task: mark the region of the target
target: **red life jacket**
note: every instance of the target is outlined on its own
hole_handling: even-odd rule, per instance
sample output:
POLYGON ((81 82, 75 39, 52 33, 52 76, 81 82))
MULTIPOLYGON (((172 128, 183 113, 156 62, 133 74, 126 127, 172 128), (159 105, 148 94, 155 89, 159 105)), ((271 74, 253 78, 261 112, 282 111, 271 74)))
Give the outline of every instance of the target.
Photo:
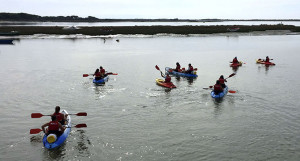
POLYGON ((188 70, 188 71, 192 72, 193 70, 193 66, 190 66, 188 70))
POLYGON ((100 69, 100 72, 103 76, 105 73, 105 69, 100 69))
POLYGON ((266 58, 266 62, 269 62, 269 58, 266 58))
POLYGON ((163 82, 167 83, 171 82, 171 77, 170 76, 166 76, 165 81, 163 82))
POLYGON ((220 84, 225 84, 225 79, 221 79, 221 77, 219 80, 220 84))
POLYGON ((95 73, 95 77, 101 77, 101 73, 100 72, 96 72, 98 73, 95 73))
POLYGON ((181 68, 181 66, 179 65, 178 66, 177 64, 176 69, 178 72, 181 68))
POLYGON ((237 59, 234 58, 232 62, 234 64, 238 64, 239 63, 237 59))
POLYGON ((59 122, 57 121, 50 121, 49 123, 48 130, 51 131, 58 131, 59 129, 59 122))
POLYGON ((56 120, 59 122, 60 120, 61 122, 63 118, 60 116, 63 114, 59 113, 53 113, 54 116, 56 116, 56 120))
POLYGON ((220 84, 216 84, 215 86, 214 84, 214 91, 217 92, 222 92, 223 90, 222 86, 220 84))

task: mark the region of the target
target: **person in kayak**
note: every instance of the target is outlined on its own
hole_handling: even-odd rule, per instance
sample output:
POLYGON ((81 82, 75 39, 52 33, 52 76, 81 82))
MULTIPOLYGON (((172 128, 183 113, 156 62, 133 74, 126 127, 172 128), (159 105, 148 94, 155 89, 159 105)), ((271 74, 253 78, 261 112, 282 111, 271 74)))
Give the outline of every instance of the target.
POLYGON ((101 78, 101 74, 99 70, 100 69, 96 69, 95 74, 94 72, 95 80, 100 80, 101 78))
POLYGON ((44 125, 41 126, 41 127, 43 131, 46 135, 53 134, 57 134, 55 135, 59 136, 63 133, 65 129, 61 124, 61 123, 58 122, 56 116, 54 115, 52 115, 51 118, 52 121, 49 122, 44 124, 44 125), (48 129, 46 130, 45 131, 45 127, 47 127, 48 125, 48 129))
POLYGON ((237 58, 238 57, 235 57, 232 62, 234 64, 239 64, 239 62, 237 58))
POLYGON ((65 122, 67 115, 65 116, 64 114, 60 113, 60 106, 56 106, 55 108, 55 112, 51 115, 54 116, 56 116, 56 120, 62 124, 60 125, 64 125, 65 123, 65 122))
POLYGON ((164 74, 161 72, 161 76, 164 78, 165 78, 164 84, 165 83, 170 83, 171 82, 171 78, 168 72, 166 75, 162 75, 164 74))
POLYGON ((180 72, 181 72, 181 67, 178 61, 176 64, 176 69, 173 71, 180 72))
POLYGON ((270 60, 268 56, 266 56, 266 58, 265 62, 269 62, 269 60, 270 60))
POLYGON ((221 85, 219 80, 217 80, 215 85, 214 86, 214 92, 215 94, 219 94, 219 93, 223 92, 223 89, 221 85))
POLYGON ((192 65, 190 64, 188 66, 188 70, 184 72, 188 74, 193 74, 193 72, 194 70, 192 65))
POLYGON ((101 78, 103 78, 107 75, 104 73, 106 73, 104 68, 101 66, 100 67, 100 72, 101 78))
POLYGON ((227 82, 225 78, 224 80, 224 76, 222 74, 219 79, 220 85, 221 83, 222 88, 225 88, 226 87, 225 82, 227 82))

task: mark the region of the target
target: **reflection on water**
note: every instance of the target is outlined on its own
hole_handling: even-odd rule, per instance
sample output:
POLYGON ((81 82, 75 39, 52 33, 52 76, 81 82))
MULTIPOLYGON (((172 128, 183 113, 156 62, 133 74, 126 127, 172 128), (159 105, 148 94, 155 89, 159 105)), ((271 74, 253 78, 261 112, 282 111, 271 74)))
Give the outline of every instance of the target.
POLYGON ((43 152, 44 158, 47 158, 51 160, 61 160, 66 154, 66 142, 64 143, 59 147, 54 149, 49 149, 51 150, 44 148, 43 147, 43 152))
POLYGON ((73 137, 76 137, 76 142, 78 143, 75 143, 75 148, 81 156, 90 156, 90 152, 88 146, 86 145, 91 145, 91 142, 90 141, 85 134, 85 130, 77 130, 75 134, 77 135, 73 137))

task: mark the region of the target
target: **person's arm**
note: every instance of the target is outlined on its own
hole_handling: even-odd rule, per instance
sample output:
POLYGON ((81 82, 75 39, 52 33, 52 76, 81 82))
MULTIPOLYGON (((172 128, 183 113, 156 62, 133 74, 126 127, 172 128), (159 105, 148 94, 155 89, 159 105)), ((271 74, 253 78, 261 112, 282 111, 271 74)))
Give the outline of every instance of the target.
POLYGON ((46 123, 40 127, 42 128, 42 129, 45 134, 45 127, 50 125, 48 124, 50 123, 46 123))
POLYGON ((166 77, 164 75, 161 71, 161 75, 164 79, 166 77))
POLYGON ((60 130, 62 131, 60 132, 64 132, 65 128, 65 127, 62 126, 60 122, 58 125, 60 130))

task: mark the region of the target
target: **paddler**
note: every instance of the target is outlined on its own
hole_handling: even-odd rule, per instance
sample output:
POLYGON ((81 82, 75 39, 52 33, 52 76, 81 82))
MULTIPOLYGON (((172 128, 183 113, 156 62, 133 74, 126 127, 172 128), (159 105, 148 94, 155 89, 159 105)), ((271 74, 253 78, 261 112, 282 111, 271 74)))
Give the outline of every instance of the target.
POLYGON ((56 116, 57 121, 60 122, 61 125, 64 125, 65 123, 65 122, 67 115, 65 115, 61 113, 60 112, 60 106, 56 106, 55 108, 55 112, 51 115, 56 116))
POLYGON ((41 126, 41 127, 43 131, 46 135, 53 134, 57 134, 55 135, 59 136, 64 132, 65 128, 57 121, 57 117, 54 115, 52 115, 51 118, 52 121, 49 122, 44 124, 44 125, 41 126), (47 127, 48 125, 48 129, 46 130, 45 131, 45 127, 47 127))
POLYGON ((217 80, 215 85, 214 86, 214 92, 215 94, 219 94, 219 93, 223 92, 223 89, 221 85, 219 80, 217 80))
POLYGON ((185 73, 189 74, 193 74, 193 72, 194 70, 192 65, 190 64, 188 64, 188 69, 185 73))
POLYGON ((101 78, 101 74, 99 70, 100 69, 96 69, 95 74, 94 72, 95 80, 100 80, 101 78))
POLYGON ((238 57, 235 57, 232 62, 234 64, 239 64, 239 62, 237 58, 238 57))
POLYGON ((101 65, 100 67, 100 74, 103 79, 106 75, 105 72, 105 70, 101 65))
POLYGON ((268 56, 266 56, 266 58, 265 62, 269 62, 269 60, 270 60, 268 56))
POLYGON ((161 71, 161 75, 164 79, 165 78, 164 84, 165 83, 170 83, 171 82, 171 78, 168 72, 165 77, 161 71))
POLYGON ((224 80, 224 76, 222 74, 219 79, 220 85, 221 83, 222 88, 225 88, 226 87, 225 82, 227 82, 225 78, 224 80))
POLYGON ((180 72, 181 72, 181 67, 178 61, 176 64, 176 69, 173 71, 180 72))

